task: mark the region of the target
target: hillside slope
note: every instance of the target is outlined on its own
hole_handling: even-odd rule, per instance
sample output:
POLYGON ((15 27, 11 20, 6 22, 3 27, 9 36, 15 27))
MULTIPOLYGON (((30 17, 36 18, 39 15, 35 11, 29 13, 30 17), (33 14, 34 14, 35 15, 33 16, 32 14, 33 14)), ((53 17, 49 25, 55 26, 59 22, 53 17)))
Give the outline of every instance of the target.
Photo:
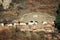
POLYGON ((56 10, 58 6, 59 0, 17 0, 19 1, 15 0, 12 0, 12 4, 11 2, 9 9, 4 10, 2 6, 1 5, 2 10, 0 10, 0 16, 1 14, 0 19, 0 20, 2 23, 1 19, 2 20, 4 21, 5 20, 9 21, 8 22, 19 18, 19 16, 21 16, 27 13, 27 14, 33 12, 39 12, 46 13, 51 15, 56 16, 56 10))

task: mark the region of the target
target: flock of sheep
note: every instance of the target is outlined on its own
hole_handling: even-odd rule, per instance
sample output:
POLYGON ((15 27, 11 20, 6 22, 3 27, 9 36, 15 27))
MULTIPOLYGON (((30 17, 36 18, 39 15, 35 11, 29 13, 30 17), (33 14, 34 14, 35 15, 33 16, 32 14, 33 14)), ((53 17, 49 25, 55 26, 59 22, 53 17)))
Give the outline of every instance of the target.
POLYGON ((38 21, 31 21, 27 23, 21 22, 17 22, 8 24, 0 23, 0 26, 4 27, 5 26, 12 27, 16 27, 20 26, 21 27, 20 30, 23 31, 33 31, 31 30, 38 31, 47 31, 45 32, 49 31, 47 32, 53 32, 54 30, 54 26, 53 28, 54 22, 49 22, 45 21, 41 23, 45 26, 44 27, 40 26, 36 26, 38 25, 38 21))
POLYGON ((38 22, 36 20, 35 22, 31 21, 27 23, 16 21, 17 22, 10 23, 4 24, 6 23, 0 23, 0 26, 5 26, 5 25, 9 26, 13 26, 22 25, 33 25, 33 24, 37 25, 38 22))

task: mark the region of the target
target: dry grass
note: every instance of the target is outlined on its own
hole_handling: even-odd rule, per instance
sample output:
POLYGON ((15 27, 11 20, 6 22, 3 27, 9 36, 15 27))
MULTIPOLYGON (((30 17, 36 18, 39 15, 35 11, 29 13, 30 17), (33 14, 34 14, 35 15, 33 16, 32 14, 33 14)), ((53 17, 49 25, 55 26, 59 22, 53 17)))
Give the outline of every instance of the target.
POLYGON ((15 31, 15 29, 11 29, 7 27, 3 27, 5 28, 0 28, 0 40, 59 40, 60 35, 59 37, 60 34, 58 33, 53 34, 53 35, 50 33, 38 32, 25 32, 19 31, 15 31))
MULTIPOLYGON (((56 9, 55 6, 57 6, 58 2, 56 1, 55 3, 54 1, 51 0, 52 2, 51 4, 49 4, 50 2, 48 3, 49 0, 46 0, 46 1, 43 0, 41 1, 38 1, 38 2, 37 1, 34 1, 31 3, 31 1, 22 2, 22 0, 21 1, 20 0, 17 2, 17 0, 13 0, 13 5, 15 1, 17 4, 15 5, 14 8, 12 8, 12 10, 10 9, 7 11, 2 12, 2 15, 0 15, 1 18, 0 19, 5 18, 6 20, 9 21, 9 20, 17 19, 15 17, 17 17, 17 15, 19 15, 22 16, 24 13, 31 13, 31 12, 43 12, 43 13, 50 13, 50 14, 52 13, 52 14, 55 14, 54 12, 55 12, 55 10, 56 9), (17 10, 17 8, 16 5, 21 6, 22 5, 22 6, 27 7, 26 9, 23 10, 17 10), (18 13, 16 14, 16 11, 18 11, 18 13), (43 3, 43 1, 45 2, 43 3), (45 7, 44 5, 46 5, 45 7), (21 5, 18 4, 21 4, 21 5), (47 3, 45 4, 45 3, 47 3), (51 5, 51 4, 53 4, 51 5), (3 16, 5 16, 3 17, 3 16), (21 2, 21 3, 20 3, 21 2), (23 5, 22 4, 23 4, 23 5), (24 5, 25 5, 25 6, 24 5), (19 13, 19 14, 18 13, 19 13)), ((15 28, 10 29, 9 27, 0 27, 0 40, 59 40, 59 38, 60 36, 59 36, 60 35, 59 33, 56 33, 54 34, 53 39, 52 39, 52 34, 49 34, 49 33, 44 33, 44 32, 36 32, 36 33, 35 32, 22 32, 18 29, 18 31, 17 32, 15 28)), ((0 8, 0 10, 3 10, 0 8)), ((24 0, 23 0, 24 1, 24 0)))

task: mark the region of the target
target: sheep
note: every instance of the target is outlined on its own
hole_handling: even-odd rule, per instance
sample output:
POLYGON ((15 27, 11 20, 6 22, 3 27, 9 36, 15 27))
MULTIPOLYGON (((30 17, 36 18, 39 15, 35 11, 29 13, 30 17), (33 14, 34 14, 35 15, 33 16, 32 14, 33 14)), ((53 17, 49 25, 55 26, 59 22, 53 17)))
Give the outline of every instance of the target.
POLYGON ((46 32, 54 32, 54 30, 46 30, 46 32))
POLYGON ((18 23, 14 23, 14 26, 18 26, 20 24, 18 23))
POLYGON ((37 25, 39 23, 36 21, 31 21, 26 24, 30 25, 37 25))
POLYGON ((26 23, 20 23, 20 25, 26 25, 26 23))
POLYGON ((38 23, 38 21, 34 21, 34 24, 37 25, 38 23))
POLYGON ((48 23, 45 21, 44 20, 43 25, 46 25, 48 23))
POLYGON ((4 26, 4 23, 0 23, 1 26, 4 26))
POLYGON ((28 21, 28 25, 33 25, 34 23, 34 21, 30 21, 29 23, 28 21))
POLYGON ((9 24, 6 26, 13 26, 13 24, 9 24))
POLYGON ((28 25, 33 25, 35 23, 30 23, 29 21, 28 25))
POLYGON ((51 25, 54 26, 55 26, 54 22, 51 22, 51 25))

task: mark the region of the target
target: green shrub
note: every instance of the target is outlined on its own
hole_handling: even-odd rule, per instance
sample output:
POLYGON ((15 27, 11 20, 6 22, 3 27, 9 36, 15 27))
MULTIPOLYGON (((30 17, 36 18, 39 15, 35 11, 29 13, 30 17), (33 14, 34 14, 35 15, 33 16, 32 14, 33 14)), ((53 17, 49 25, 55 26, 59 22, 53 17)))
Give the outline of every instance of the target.
POLYGON ((60 29, 60 4, 57 10, 57 14, 55 22, 55 26, 59 31, 60 29))
POLYGON ((3 11, 4 11, 3 8, 2 4, 1 6, 0 4, 0 12, 3 11))
POLYGON ((60 4, 59 4, 56 12, 58 16, 60 13, 60 4))
POLYGON ((56 10, 57 13, 56 20, 54 20, 60 24, 60 6, 59 4, 57 11, 56 10))

